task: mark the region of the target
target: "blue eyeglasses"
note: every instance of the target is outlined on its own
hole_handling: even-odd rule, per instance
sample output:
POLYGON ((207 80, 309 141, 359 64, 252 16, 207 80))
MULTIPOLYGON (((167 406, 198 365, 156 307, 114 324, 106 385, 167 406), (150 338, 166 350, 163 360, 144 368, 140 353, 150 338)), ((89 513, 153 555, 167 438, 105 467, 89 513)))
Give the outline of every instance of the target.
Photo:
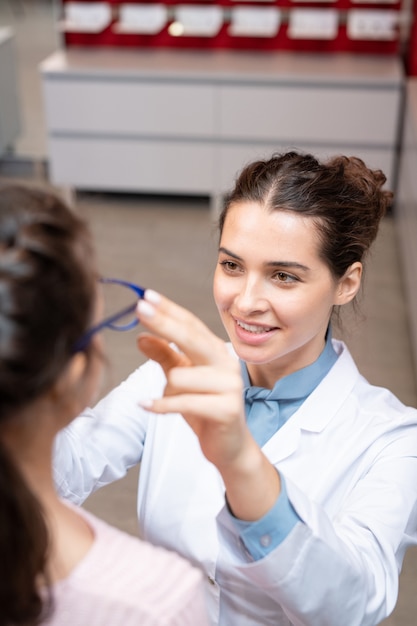
POLYGON ((123 280, 108 278, 100 278, 99 281, 104 290, 105 316, 103 320, 89 329, 76 343, 73 349, 74 353, 84 350, 90 342, 93 335, 107 328, 117 331, 126 331, 132 329, 139 323, 135 313, 137 305, 139 299, 144 297, 145 289, 135 284, 123 280))

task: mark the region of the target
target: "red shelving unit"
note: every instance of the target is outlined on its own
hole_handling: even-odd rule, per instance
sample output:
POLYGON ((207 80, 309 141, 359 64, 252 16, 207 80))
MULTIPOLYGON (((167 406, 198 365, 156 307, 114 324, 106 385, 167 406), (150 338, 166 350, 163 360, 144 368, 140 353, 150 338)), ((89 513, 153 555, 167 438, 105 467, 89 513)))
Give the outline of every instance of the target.
MULTIPOLYGON (((69 30, 61 21, 64 45, 68 47, 77 46, 143 48, 171 48, 204 50, 219 49, 274 51, 278 50, 308 52, 347 52, 363 54, 399 55, 401 48, 401 30, 402 6, 401 1, 369 1, 337 0, 307 1, 281 0, 254 2, 227 0, 212 2, 205 0, 168 0, 162 3, 149 1, 138 3, 131 0, 108 0, 106 4, 111 15, 107 26, 95 32, 86 32, 81 28, 77 31, 73 24, 69 30), (166 10, 166 21, 157 32, 120 32, 117 27, 122 9, 124 5, 149 6, 163 5, 166 10), (279 26, 274 33, 267 36, 243 35, 235 36, 231 28, 236 12, 249 9, 256 10, 261 17, 263 11, 275 10, 279 17, 279 26), (184 8, 200 10, 212 10, 215 6, 221 14, 221 26, 210 34, 178 33, 177 11, 184 8), (309 36, 308 29, 295 35, 292 27, 298 11, 314 12, 316 26, 313 31, 322 25, 321 32, 309 36), (323 23, 329 21, 335 23, 330 33, 324 34, 323 23), (352 29, 353 21, 356 25, 354 36, 352 29)), ((74 2, 63 0, 60 7, 62 20, 74 2)), ((80 0, 75 4, 90 6, 104 3, 80 0)))

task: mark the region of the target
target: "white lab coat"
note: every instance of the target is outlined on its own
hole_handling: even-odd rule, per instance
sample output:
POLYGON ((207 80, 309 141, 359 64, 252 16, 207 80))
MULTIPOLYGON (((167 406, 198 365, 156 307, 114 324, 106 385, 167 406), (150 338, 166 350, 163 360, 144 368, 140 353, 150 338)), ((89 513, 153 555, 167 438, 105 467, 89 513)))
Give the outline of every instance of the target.
POLYGON ((205 570, 211 624, 226 626, 325 626, 356 626, 375 625, 391 613, 396 603, 398 588, 398 575, 406 548, 417 541, 417 411, 402 404, 387 390, 372 386, 361 377, 346 347, 340 342, 332 341, 340 356, 326 377, 291 418, 264 446, 264 453, 285 477, 289 499, 301 519, 283 542, 267 556, 255 563, 247 553, 224 506, 224 487, 218 471, 202 455, 197 438, 180 415, 150 416, 136 404, 138 399, 160 396, 166 381, 157 363, 148 362, 135 372, 96 407, 77 420, 58 437, 56 449, 56 480, 62 494, 79 503, 94 489, 124 475, 127 469, 141 460, 138 500, 138 513, 143 536, 153 542, 176 550, 205 570))

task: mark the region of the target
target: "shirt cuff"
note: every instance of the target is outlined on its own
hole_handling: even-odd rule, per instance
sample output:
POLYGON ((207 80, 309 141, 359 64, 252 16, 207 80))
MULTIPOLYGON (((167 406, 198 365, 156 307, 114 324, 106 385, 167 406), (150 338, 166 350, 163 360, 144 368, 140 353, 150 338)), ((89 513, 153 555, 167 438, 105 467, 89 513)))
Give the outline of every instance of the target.
POLYGON ((284 477, 280 473, 281 487, 281 492, 272 508, 260 519, 254 522, 249 522, 241 520, 235 517, 230 513, 233 522, 246 549, 255 561, 259 560, 266 556, 276 548, 288 535, 300 519, 288 498, 285 481, 284 477))

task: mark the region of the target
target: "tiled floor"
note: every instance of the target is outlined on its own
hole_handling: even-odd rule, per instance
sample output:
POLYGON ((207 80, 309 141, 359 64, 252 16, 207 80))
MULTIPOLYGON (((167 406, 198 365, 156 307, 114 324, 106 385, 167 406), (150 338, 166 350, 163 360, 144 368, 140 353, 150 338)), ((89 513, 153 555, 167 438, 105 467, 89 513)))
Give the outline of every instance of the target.
MULTIPOLYGON (((211 283, 216 247, 216 234, 207 199, 171 198, 116 194, 84 193, 77 197, 77 209, 89 219, 95 236, 102 273, 133 280, 161 291, 193 310, 216 332, 224 336, 211 296, 211 283)), ((405 403, 417 406, 416 378, 409 346, 409 338, 394 220, 386 217, 369 263, 360 313, 345 316, 343 336, 349 344, 363 374, 374 383, 391 388, 405 403)), ((17 34, 18 63, 23 125, 22 133, 15 147, 15 159, 0 159, 0 178, 21 177, 43 181, 42 161, 47 157, 40 85, 36 68, 38 63, 54 49, 58 40, 53 28, 51 2, 30 0, 23 2, 0 0, 0 25, 13 25, 17 34), (34 167, 24 167, 26 161, 35 163, 34 167)), ((132 470, 125 479, 98 492, 87 501, 86 507, 129 532, 136 533, 136 510, 137 470, 132 470)), ((417 622, 417 551, 410 551, 406 559, 400 587, 400 598, 395 612, 384 624, 388 626, 415 626, 417 622)), ((134 332, 119 335, 109 333, 106 338, 110 364, 105 388, 113 387, 144 359, 135 349, 134 332)))

